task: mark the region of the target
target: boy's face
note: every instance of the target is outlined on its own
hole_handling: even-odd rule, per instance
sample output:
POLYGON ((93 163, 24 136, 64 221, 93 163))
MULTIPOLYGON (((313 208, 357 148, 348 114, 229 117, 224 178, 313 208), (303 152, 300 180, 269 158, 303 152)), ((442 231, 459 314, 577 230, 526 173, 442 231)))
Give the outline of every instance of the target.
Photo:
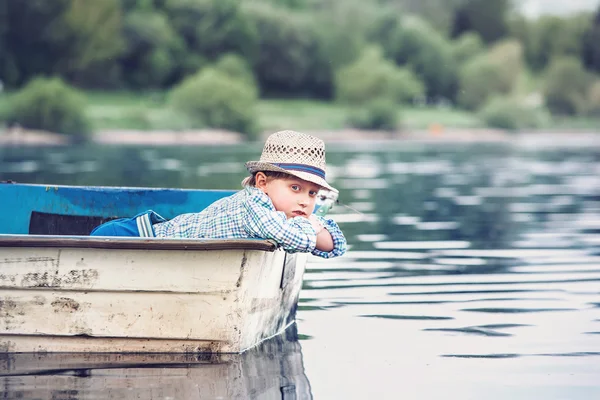
POLYGON ((268 195, 273 203, 276 210, 284 212, 288 218, 300 216, 306 218, 310 216, 314 210, 318 191, 320 190, 320 186, 310 182, 295 177, 283 178, 267 178, 264 174, 259 172, 256 177, 256 187, 268 195))

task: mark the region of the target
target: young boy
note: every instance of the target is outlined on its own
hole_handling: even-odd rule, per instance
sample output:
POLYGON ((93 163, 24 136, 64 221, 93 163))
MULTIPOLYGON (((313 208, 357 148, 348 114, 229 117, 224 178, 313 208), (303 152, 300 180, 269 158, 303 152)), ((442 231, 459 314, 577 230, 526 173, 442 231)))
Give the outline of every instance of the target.
POLYGON ((151 211, 143 213, 133 218, 111 221, 96 228, 90 235, 97 236, 126 236, 192 238, 260 238, 273 240, 287 252, 310 252, 314 255, 326 258, 341 256, 347 251, 345 237, 335 222, 313 214, 318 191, 322 188, 337 191, 325 181, 325 151, 323 141, 315 137, 292 131, 283 131, 272 134, 266 141, 260 160, 247 162, 246 167, 251 175, 242 182, 244 189, 231 196, 218 200, 199 213, 183 214, 167 221, 151 211))

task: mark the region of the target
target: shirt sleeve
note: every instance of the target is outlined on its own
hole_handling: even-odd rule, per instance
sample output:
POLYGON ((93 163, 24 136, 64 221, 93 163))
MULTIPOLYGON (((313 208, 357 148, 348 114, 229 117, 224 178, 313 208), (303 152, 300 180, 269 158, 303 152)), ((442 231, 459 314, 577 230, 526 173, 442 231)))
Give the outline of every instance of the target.
POLYGON ((326 252, 319 250, 315 248, 311 253, 316 256, 324 258, 332 258, 344 255, 347 249, 347 243, 345 237, 337 224, 332 219, 328 219, 318 216, 317 217, 330 234, 333 240, 334 247, 332 251, 326 252))
POLYGON ((246 214, 243 220, 244 229, 252 237, 256 237, 273 240, 287 252, 291 253, 298 252, 310 252, 314 250, 316 245, 316 233, 310 222, 307 218, 298 217, 287 219, 285 213, 277 211, 269 207, 265 203, 255 196, 251 196, 244 204, 246 214))

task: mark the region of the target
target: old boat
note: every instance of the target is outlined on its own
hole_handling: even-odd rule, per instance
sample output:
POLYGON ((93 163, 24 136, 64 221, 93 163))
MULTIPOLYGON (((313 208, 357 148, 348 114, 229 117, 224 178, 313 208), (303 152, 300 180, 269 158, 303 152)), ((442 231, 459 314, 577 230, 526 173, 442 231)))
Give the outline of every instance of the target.
POLYGON ((5 212, 0 215, 0 352, 79 352, 188 353, 192 352, 239 353, 284 330, 293 323, 307 256, 303 254, 289 255, 267 240, 190 240, 147 238, 104 238, 87 236, 95 226, 110 219, 133 215, 150 208, 167 218, 186 212, 198 212, 217 199, 234 193, 229 191, 135 188, 84 187, 0 183, 0 194, 5 212))

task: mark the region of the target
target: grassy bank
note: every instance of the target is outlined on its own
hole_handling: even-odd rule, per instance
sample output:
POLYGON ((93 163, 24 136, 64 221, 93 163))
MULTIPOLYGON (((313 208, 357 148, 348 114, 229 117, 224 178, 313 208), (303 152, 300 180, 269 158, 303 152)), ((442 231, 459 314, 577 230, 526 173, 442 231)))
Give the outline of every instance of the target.
MULTIPOLYGON (((97 130, 118 129, 180 129, 184 128, 175 113, 166 106, 166 101, 164 93, 150 93, 143 95, 128 93, 88 93, 88 112, 97 130)), ((310 100, 277 100, 260 100, 257 110, 262 128, 267 131, 288 128, 303 130, 335 130, 344 128, 349 114, 353 112, 351 108, 334 103, 310 100)), ((482 127, 481 123, 475 115, 459 110, 428 108, 405 108, 398 111, 404 127, 408 129, 424 129, 434 123, 456 128, 465 128, 482 127)))
MULTIPOLYGON (((95 130, 129 129, 138 130, 182 130, 186 128, 185 123, 167 106, 165 92, 153 92, 141 94, 129 92, 87 92, 87 111, 95 130)), ((356 111, 351 108, 335 103, 310 100, 292 100, 271 99, 260 101, 257 108, 258 116, 263 131, 273 131, 282 129, 313 130, 336 130, 344 128, 349 115, 356 111)), ((403 130, 416 130, 427 129, 435 124, 450 129, 484 128, 484 124, 476 114, 457 109, 430 107, 405 107, 398 110, 403 130)), ((599 130, 600 118, 570 117, 552 118, 543 130, 599 130)), ((10 94, 0 94, 0 115, 10 104, 10 94)))

